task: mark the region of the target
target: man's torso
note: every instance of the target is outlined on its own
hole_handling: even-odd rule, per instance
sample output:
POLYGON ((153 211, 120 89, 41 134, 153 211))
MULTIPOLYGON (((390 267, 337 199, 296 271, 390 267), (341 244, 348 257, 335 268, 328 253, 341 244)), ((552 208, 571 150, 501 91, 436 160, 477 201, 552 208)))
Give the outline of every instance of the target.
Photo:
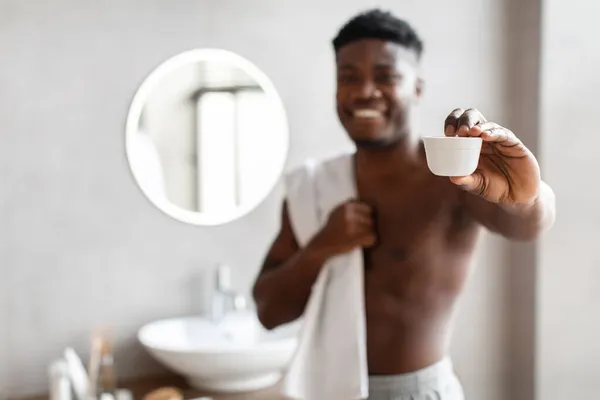
POLYGON ((411 173, 401 173, 382 179, 370 179, 357 173, 357 187, 360 200, 370 204, 375 210, 375 219, 378 242, 376 246, 364 251, 367 324, 367 344, 369 369, 371 374, 396 374, 417 370, 439 361, 444 355, 450 320, 454 304, 464 285, 478 234, 478 226, 468 215, 463 206, 461 190, 452 184, 449 179, 433 176, 424 165, 411 173))

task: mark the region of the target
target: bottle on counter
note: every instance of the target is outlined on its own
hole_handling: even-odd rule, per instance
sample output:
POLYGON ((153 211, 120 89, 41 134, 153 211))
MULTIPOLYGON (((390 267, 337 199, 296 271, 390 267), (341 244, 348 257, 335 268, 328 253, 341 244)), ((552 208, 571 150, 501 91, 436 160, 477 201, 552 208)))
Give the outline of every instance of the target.
POLYGON ((106 336, 97 336, 93 339, 92 346, 89 369, 90 387, 90 400, 116 400, 117 396, 117 382, 114 357, 111 344, 106 336))
POLYGON ((60 359, 53 362, 48 369, 50 384, 50 389, 49 400, 72 400, 72 390, 67 363, 64 359, 60 359))

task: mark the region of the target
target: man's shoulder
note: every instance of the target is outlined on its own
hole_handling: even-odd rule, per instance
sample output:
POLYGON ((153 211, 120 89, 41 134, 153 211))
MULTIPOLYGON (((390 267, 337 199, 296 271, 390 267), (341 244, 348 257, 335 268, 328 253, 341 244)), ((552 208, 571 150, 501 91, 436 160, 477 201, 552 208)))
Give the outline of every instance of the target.
POLYGON ((339 153, 333 156, 319 158, 307 158, 298 166, 290 170, 285 174, 284 179, 289 195, 291 193, 296 193, 308 190, 315 185, 317 181, 330 181, 333 176, 338 177, 347 173, 343 171, 350 171, 350 162, 354 153, 347 152, 345 153, 339 153))
POLYGON ((349 151, 347 152, 343 152, 332 156, 328 156, 320 158, 308 158, 304 160, 301 164, 293 168, 285 174, 287 175, 295 175, 305 173, 308 171, 324 170, 338 167, 341 163, 345 163, 353 157, 354 153, 349 151))

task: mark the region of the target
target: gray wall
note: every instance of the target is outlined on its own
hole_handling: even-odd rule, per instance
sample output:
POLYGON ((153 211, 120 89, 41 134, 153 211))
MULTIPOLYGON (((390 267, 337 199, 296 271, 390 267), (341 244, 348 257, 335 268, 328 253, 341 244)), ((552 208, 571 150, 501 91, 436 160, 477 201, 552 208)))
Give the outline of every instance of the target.
POLYGON ((600 257, 598 251, 600 236, 599 180, 597 174, 600 163, 598 148, 600 141, 596 119, 600 111, 598 96, 600 92, 600 27, 596 18, 600 13, 600 3, 582 0, 566 2, 558 0, 546 0, 544 4, 543 23, 544 29, 542 84, 541 144, 544 175, 554 188, 559 202, 559 211, 555 228, 541 242, 540 250, 538 306, 539 315, 538 350, 539 368, 538 372, 539 398, 546 400, 573 398, 597 398, 600 391, 600 311, 600 257))
MULTIPOLYGON (((279 90, 287 110, 291 132, 291 146, 287 169, 297 166, 306 156, 330 156, 349 145, 333 112, 334 66, 329 41, 345 18, 373 3, 387 7, 412 21, 427 42, 424 73, 427 80, 421 127, 424 133, 441 133, 444 116, 455 107, 479 107, 489 118, 505 124, 515 119, 509 106, 514 103, 508 83, 511 57, 520 53, 511 47, 507 33, 509 5, 501 0, 413 1, 278 2, 274 1, 165 1, 153 0, 87 2, 71 0, 39 1, 0 0, 0 127, 0 162, 2 166, 0 269, 0 387, 9 395, 24 395, 45 390, 47 364, 68 345, 86 357, 89 335, 96 326, 110 325, 116 333, 120 376, 144 375, 161 371, 135 342, 136 329, 152 320, 201 311, 202 294, 194 290, 197 275, 221 260, 236 268, 234 285, 247 291, 277 226, 281 192, 279 187, 254 211, 239 221, 211 229, 188 226, 164 216, 142 196, 129 172, 124 149, 124 126, 129 104, 138 85, 153 68, 172 55, 197 47, 215 47, 236 51, 264 70, 279 90)), ((510 259, 504 240, 487 236, 479 249, 475 271, 461 305, 452 348, 455 364, 471 399, 506 400, 511 370, 509 269, 510 259)))

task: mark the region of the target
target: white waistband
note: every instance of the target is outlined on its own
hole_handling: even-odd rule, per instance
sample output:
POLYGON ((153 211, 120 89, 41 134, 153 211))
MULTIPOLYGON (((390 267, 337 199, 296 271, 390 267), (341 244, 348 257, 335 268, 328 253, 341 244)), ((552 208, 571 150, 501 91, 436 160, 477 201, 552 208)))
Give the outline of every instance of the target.
POLYGON ((392 390, 396 393, 401 393, 412 392, 437 386, 446 384, 450 380, 455 378, 452 362, 448 356, 440 361, 432 365, 416 371, 404 374, 388 375, 373 375, 369 377, 369 387, 371 392, 382 391, 388 391, 392 390))

